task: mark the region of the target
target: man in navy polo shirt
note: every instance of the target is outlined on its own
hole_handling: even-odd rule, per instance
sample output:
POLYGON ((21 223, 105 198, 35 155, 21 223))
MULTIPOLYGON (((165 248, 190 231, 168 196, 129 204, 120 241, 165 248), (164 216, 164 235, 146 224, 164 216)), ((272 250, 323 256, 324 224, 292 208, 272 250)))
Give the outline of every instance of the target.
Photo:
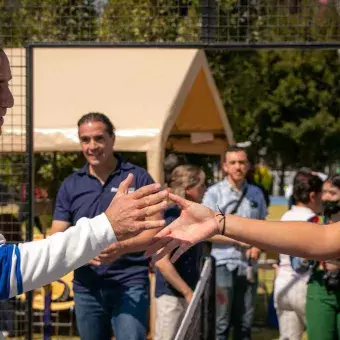
MULTIPOLYGON (((81 339, 87 340, 110 340, 113 327, 116 340, 141 340, 146 338, 146 333, 149 303, 149 281, 148 270, 149 260, 144 257, 142 250, 146 249, 148 243, 157 230, 147 230, 134 238, 123 242, 119 248, 114 245, 104 251, 87 265, 76 270, 74 276, 75 307, 77 324, 81 339)), ((134 176, 134 184, 132 190, 151 184, 153 180, 146 170, 125 161, 113 153, 113 148, 115 140, 114 127, 110 120, 104 115, 100 113, 90 113, 83 116, 78 123, 78 131, 81 147, 87 162, 85 166, 64 180, 58 193, 56 203, 51 233, 64 231, 83 217, 93 217, 105 211, 116 192, 119 185, 131 172, 134 176)))

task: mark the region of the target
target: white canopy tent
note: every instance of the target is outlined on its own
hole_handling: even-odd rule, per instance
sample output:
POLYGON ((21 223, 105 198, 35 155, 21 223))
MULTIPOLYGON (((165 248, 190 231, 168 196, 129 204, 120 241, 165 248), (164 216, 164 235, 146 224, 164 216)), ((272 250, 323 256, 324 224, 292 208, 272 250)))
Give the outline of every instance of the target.
MULTIPOLYGON (((163 181, 163 160, 165 148, 170 146, 174 151, 205 154, 222 154, 226 146, 233 142, 233 135, 204 53, 200 50, 142 48, 34 47, 33 75, 34 150, 38 152, 53 151, 79 151, 76 121, 84 114, 92 111, 105 113, 112 121, 116 128, 116 151, 146 152, 148 170, 156 181, 163 181)), ((5 122, 1 146, 2 152, 24 152, 26 147, 24 126, 25 108, 25 49, 8 49, 7 53, 11 61, 13 74, 12 87, 15 99, 15 107, 9 112, 5 122)))

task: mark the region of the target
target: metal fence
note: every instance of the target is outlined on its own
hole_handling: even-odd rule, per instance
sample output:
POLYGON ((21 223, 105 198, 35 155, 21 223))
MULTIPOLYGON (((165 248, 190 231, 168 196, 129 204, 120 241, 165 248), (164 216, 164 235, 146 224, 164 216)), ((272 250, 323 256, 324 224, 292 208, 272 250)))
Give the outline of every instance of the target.
MULTIPOLYGON (((16 53, 15 47, 25 47, 32 42, 74 42, 115 43, 122 45, 212 48, 216 49, 283 48, 338 48, 340 39, 340 0, 334 0, 150 0, 61 0, 0 0, 0 41, 10 52, 10 61, 13 71, 20 74, 19 83, 11 83, 15 98, 17 110, 8 114, 14 118, 6 122, 10 128, 23 136, 22 152, 10 152, 18 149, 15 139, 0 139, 0 228, 9 241, 16 242, 32 240, 33 218, 33 158, 32 141, 33 123, 24 99, 26 95, 26 69, 25 54, 16 53)), ((1 306, 2 320, 0 324, 0 330, 10 329, 16 335, 23 335, 30 340, 32 336, 32 317, 31 298, 29 294, 24 300, 15 299, 1 306)))
POLYGON ((0 37, 7 47, 17 47, 33 41, 45 42, 64 41, 101 41, 138 43, 173 43, 221 48, 253 46, 261 47, 324 46, 333 46, 340 38, 339 24, 340 2, 336 0, 190 0, 127 0, 122 3, 118 0, 0 0, 0 37))
MULTIPOLYGON (((8 243, 18 243, 32 240, 33 210, 33 163, 32 140, 33 124, 26 108, 26 69, 25 54, 20 51, 13 52, 10 48, 12 53, 8 53, 9 60, 12 67, 12 73, 15 79, 10 84, 11 90, 15 97, 16 107, 9 112, 5 119, 5 126, 3 136, 0 140, 0 229, 8 243), (13 134, 7 134, 10 130, 13 134)), ((0 302, 0 331, 10 336, 19 336, 30 337, 32 326, 32 294, 28 293, 24 295, 0 302)), ((4 23, 2 18, 4 5, 0 1, 0 26, 4 23)), ((6 36, 0 27, 0 42, 6 36)), ((14 39, 14 35, 8 31, 7 35, 14 39)))

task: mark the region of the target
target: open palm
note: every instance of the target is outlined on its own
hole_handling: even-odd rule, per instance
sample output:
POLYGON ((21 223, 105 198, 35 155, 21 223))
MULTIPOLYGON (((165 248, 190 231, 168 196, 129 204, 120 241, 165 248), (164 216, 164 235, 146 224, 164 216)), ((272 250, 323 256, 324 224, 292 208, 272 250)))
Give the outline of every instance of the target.
POLYGON ((153 237, 153 240, 147 250, 146 257, 161 251, 155 256, 154 260, 157 261, 166 255, 171 253, 174 249, 178 248, 171 258, 171 261, 174 262, 186 251, 191 247, 197 243, 205 240, 219 233, 218 224, 213 211, 202 205, 185 199, 170 193, 169 198, 181 208, 181 216, 153 237))

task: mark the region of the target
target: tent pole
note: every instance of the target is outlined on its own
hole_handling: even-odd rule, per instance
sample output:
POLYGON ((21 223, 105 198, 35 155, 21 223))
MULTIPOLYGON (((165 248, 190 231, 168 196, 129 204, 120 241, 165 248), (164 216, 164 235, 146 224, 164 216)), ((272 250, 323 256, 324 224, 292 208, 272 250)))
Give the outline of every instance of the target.
POLYGON ((158 146, 149 151, 147 151, 147 169, 150 174, 155 181, 159 183, 164 184, 164 173, 163 169, 164 155, 164 149, 162 146, 158 145, 158 146))

